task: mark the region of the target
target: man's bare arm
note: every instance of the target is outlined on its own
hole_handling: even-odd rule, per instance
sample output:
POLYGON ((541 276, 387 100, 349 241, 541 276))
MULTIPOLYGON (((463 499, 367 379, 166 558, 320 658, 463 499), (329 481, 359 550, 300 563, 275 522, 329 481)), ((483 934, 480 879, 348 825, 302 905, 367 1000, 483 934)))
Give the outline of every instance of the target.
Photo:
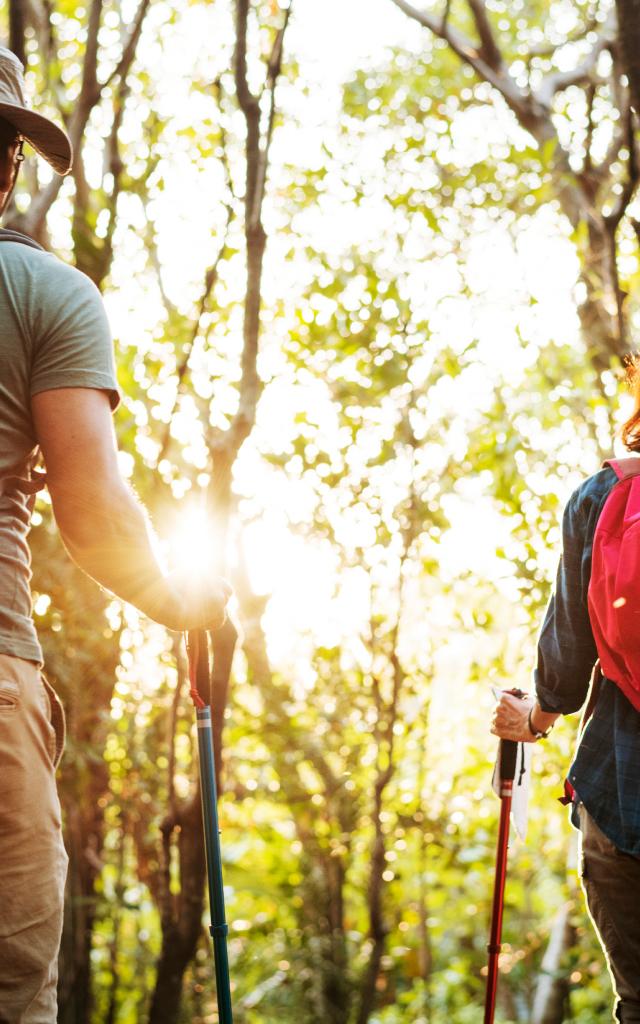
POLYGON ((66 547, 79 566, 102 585, 152 618, 173 629, 213 626, 222 621, 229 588, 221 580, 213 580, 197 594, 183 593, 170 578, 165 577, 153 551, 146 515, 120 473, 109 402, 106 392, 93 389, 70 388, 50 390, 32 396, 32 411, 38 439, 44 457, 55 518, 66 547))

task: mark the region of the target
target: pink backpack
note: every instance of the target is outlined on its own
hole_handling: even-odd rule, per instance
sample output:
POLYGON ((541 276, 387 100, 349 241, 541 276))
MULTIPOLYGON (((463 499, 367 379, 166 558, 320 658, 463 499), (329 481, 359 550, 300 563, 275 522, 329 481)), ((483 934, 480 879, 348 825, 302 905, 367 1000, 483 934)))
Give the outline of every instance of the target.
POLYGON ((597 523, 593 542, 592 565, 588 596, 589 616, 603 675, 617 685, 636 709, 640 712, 640 457, 604 462, 613 469, 619 479, 607 498, 597 523))

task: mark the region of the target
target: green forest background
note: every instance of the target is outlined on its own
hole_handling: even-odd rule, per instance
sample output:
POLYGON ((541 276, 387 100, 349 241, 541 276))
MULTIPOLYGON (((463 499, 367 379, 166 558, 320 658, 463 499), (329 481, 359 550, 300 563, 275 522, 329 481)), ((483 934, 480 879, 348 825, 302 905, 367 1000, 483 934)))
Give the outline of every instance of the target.
MULTIPOLYGON (((230 623, 214 639, 213 717, 223 744, 221 822, 235 1019, 241 1024, 472 1024, 482 1016, 498 805, 492 790, 491 686, 529 685, 538 626, 553 582, 562 505, 575 485, 610 453, 625 404, 619 377, 638 317, 638 141, 625 65, 625 42, 612 0, 292 0, 86 0, 19 0, 1 5, 7 39, 26 65, 37 108, 65 122, 76 151, 73 173, 61 182, 30 157, 5 225, 24 230, 87 273, 103 292, 113 326, 123 402, 116 418, 124 471, 149 510, 169 561, 206 555, 236 588, 230 623)), ((38 501, 32 536, 35 613, 50 677, 67 707, 69 737, 59 779, 70 864, 60 971, 60 1024, 202 1024, 216 1022, 193 728, 181 639, 148 622, 82 577, 60 547, 46 495, 38 501)), ((578 725, 566 719, 536 751, 528 840, 512 844, 497 1021, 594 1024, 610 1016, 610 984, 577 887, 577 840, 558 801, 578 725)))

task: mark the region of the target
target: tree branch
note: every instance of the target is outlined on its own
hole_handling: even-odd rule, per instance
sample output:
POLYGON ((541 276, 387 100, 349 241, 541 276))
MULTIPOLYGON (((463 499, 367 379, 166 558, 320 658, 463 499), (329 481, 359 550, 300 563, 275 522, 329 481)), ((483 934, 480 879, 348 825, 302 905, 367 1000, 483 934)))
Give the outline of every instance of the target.
POLYGON ((442 16, 441 27, 441 31, 445 30, 447 26, 450 14, 451 4, 452 0, 445 0, 445 5, 444 10, 442 16))
MULTIPOLYGON (((214 261, 205 273, 203 289, 194 321, 187 341, 184 347, 183 356, 176 368, 177 384, 173 403, 156 462, 156 467, 165 458, 169 447, 171 438, 170 431, 171 421, 175 412, 185 377, 196 340, 199 334, 203 318, 209 298, 214 289, 218 279, 220 265, 227 249, 227 241, 229 228, 234 214, 233 208, 228 204, 226 208, 227 215, 222 242, 214 261)), ((162 294, 168 309, 176 312, 175 308, 166 297, 161 282, 161 272, 157 254, 157 249, 153 246, 153 256, 162 294)))
POLYGON ((55 25, 52 20, 53 10, 51 0, 29 0, 30 20, 34 27, 38 41, 39 52, 42 64, 42 69, 46 90, 50 92, 53 97, 61 119, 66 123, 68 119, 64 106, 63 96, 59 81, 53 78, 51 74, 51 65, 55 61, 58 47, 55 25))
POLYGON ((125 45, 119 62, 101 86, 101 91, 110 85, 116 78, 125 79, 130 71, 136 53, 139 40, 142 30, 144 19, 148 11, 150 4, 150 0, 141 0, 127 41, 125 45))
MULTIPOLYGON (((80 159, 83 135, 92 110, 100 98, 100 89, 97 79, 98 39, 103 0, 92 0, 87 27, 87 39, 84 58, 81 89, 72 114, 67 126, 74 153, 74 162, 80 159)), ((44 241, 46 233, 46 217, 60 191, 64 179, 55 174, 49 184, 33 198, 26 213, 15 217, 8 225, 17 227, 38 240, 44 241)))
MULTIPOLYGON (((134 59, 144 19, 150 5, 150 0, 141 0, 132 29, 115 70, 103 84, 98 81, 99 34, 103 4, 103 0, 92 0, 87 27, 87 39, 84 57, 81 87, 71 115, 66 121, 74 152, 74 163, 78 164, 81 160, 84 133, 93 109, 100 101, 105 88, 118 76, 121 82, 120 99, 124 104, 126 78, 134 59)), ((62 186, 63 179, 56 175, 46 187, 34 197, 25 215, 14 218, 14 223, 33 237, 43 239, 46 232, 45 223, 48 212, 55 201, 62 186)), ((119 114, 116 104, 115 117, 119 114)))
POLYGON ((274 126, 275 110, 274 98, 276 83, 281 71, 283 41, 291 10, 291 1, 285 13, 283 26, 277 34, 267 68, 267 87, 272 98, 267 128, 262 147, 260 133, 260 100, 250 92, 248 83, 246 55, 249 0, 236 0, 236 47, 234 57, 234 72, 238 103, 245 117, 246 129, 245 157, 246 161, 245 230, 247 253, 247 285, 245 299, 239 404, 230 426, 223 438, 211 439, 216 450, 221 471, 228 475, 228 467, 253 428, 262 386, 257 370, 257 360, 260 325, 261 281, 266 238, 262 222, 262 211, 268 163, 269 149, 274 126))
POLYGON ((634 113, 629 103, 626 112, 620 111, 624 119, 625 131, 624 144, 628 151, 627 173, 626 179, 611 211, 605 220, 610 230, 615 232, 619 224, 634 196, 640 177, 637 148, 634 129, 634 113))
POLYGON ((527 58, 551 58, 562 47, 582 40, 591 33, 598 30, 600 24, 595 18, 591 18, 581 25, 572 32, 562 38, 561 42, 555 43, 545 43, 535 44, 528 47, 527 58))
POLYGON ((251 91, 248 84, 247 69, 247 40, 249 0, 236 0, 236 45, 234 55, 234 72, 236 91, 239 105, 246 117, 252 117, 259 116, 259 100, 251 91))
POLYGON ((535 94, 538 102, 546 108, 550 108, 556 94, 572 86, 592 81, 594 72, 601 54, 612 46, 615 39, 615 19, 610 16, 593 46, 582 62, 570 70, 552 72, 545 76, 535 94))
POLYGON ((587 175, 590 175, 593 169, 592 153, 591 151, 593 139, 594 127, 593 115, 595 98, 597 89, 592 82, 588 87, 587 92, 587 128, 585 136, 585 146, 584 169, 587 175))
MULTIPOLYGON (((497 90, 523 126, 540 142, 555 137, 555 131, 548 117, 530 93, 517 85, 502 63, 496 67, 492 66, 480 47, 456 28, 426 12, 420 11, 406 0, 391 0, 391 2, 408 16, 430 31, 437 37, 446 41, 459 58, 474 70, 479 77, 497 90)), ((482 10, 478 13, 482 20, 482 10)), ((493 53, 490 46, 489 54, 493 53)))
POLYGON ((267 77, 265 86, 269 94, 269 108, 267 126, 265 137, 259 153, 255 190, 252 207, 249 216, 250 225, 256 226, 258 222, 265 192, 268 161, 275 120, 275 93, 277 81, 281 73, 284 37, 288 24, 292 8, 290 3, 285 13, 284 23, 277 33, 267 67, 267 77))
POLYGON ((240 200, 236 191, 230 166, 228 140, 227 132, 224 124, 222 99, 223 93, 221 77, 218 77, 213 83, 213 92, 217 100, 220 113, 219 129, 220 133, 221 148, 220 157, 230 195, 236 202, 240 200))
POLYGON ((481 43, 481 55, 490 67, 497 71, 504 71, 504 60, 501 52, 496 42, 494 33, 488 17, 484 0, 466 0, 471 11, 481 43))
POLYGON ((79 146, 83 132, 92 109, 100 99, 100 87, 97 76, 98 50, 98 37, 102 12, 103 0, 92 0, 89 16, 87 31, 87 39, 83 65, 82 83, 79 97, 70 124, 70 133, 74 149, 79 146))

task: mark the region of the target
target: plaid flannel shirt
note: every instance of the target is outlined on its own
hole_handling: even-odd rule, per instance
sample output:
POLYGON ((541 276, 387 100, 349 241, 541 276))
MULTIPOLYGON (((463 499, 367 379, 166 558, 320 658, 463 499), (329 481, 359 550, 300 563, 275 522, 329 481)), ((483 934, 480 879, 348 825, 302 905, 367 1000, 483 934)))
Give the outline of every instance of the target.
MULTIPOLYGON (((606 500, 617 479, 613 469, 606 467, 585 481, 572 495, 565 510, 563 522, 563 546, 555 590, 546 612, 538 643, 538 656, 534 679, 537 696, 542 710, 567 714, 577 711, 585 701, 597 653, 589 619, 587 598, 591 569, 593 539, 597 522, 606 500)), ((640 715, 614 683, 604 677, 596 706, 581 738, 568 777, 578 797, 604 834, 622 851, 640 856, 640 715)))

